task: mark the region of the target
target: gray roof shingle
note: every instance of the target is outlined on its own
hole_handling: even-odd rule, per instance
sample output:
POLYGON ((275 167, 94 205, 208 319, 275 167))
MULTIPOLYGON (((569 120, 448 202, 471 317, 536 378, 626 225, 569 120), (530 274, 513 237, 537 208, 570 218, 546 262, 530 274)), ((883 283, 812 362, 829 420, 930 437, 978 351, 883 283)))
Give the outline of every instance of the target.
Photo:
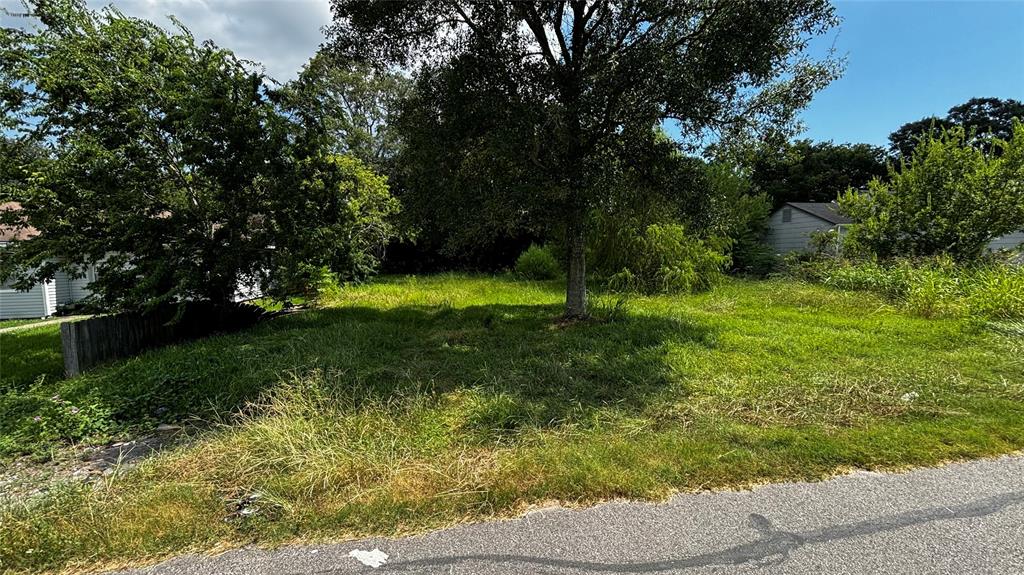
POLYGON ((785 205, 793 207, 818 218, 835 225, 855 223, 852 219, 838 212, 838 204, 834 202, 788 202, 785 205))

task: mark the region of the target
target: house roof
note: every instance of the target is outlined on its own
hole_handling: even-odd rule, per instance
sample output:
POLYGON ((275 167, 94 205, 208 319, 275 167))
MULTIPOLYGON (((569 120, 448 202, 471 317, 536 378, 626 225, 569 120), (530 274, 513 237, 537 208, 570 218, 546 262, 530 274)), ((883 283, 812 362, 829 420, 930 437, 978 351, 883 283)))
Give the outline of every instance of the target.
POLYGON ((800 210, 834 225, 855 223, 852 219, 838 212, 838 204, 835 202, 787 202, 786 205, 800 210))
MULTIPOLYGON (((39 234, 38 230, 30 226, 25 225, 21 226, 14 226, 0 225, 0 242, 6 242, 18 240, 26 240, 39 234)), ((0 211, 16 211, 21 210, 21 205, 17 202, 0 203, 0 211)))

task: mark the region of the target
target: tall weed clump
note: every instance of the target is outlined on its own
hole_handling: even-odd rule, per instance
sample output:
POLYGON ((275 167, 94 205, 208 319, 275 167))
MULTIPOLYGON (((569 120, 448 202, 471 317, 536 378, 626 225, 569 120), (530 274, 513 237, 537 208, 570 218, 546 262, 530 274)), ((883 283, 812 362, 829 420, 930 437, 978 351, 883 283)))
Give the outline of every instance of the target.
POLYGON ((985 320, 999 320, 1024 318, 1024 267, 994 260, 980 262, 970 265, 959 265, 947 256, 919 259, 898 259, 882 262, 871 260, 860 261, 822 258, 803 262, 790 262, 790 273, 802 279, 824 284, 838 289, 868 291, 880 294, 898 303, 912 314, 924 317, 970 317, 985 320))
POLYGON ((724 279, 724 272, 731 260, 724 252, 726 242, 715 238, 701 239, 689 234, 683 226, 676 224, 655 224, 647 227, 642 234, 622 239, 613 253, 607 254, 601 260, 606 270, 613 271, 608 278, 609 289, 620 292, 633 291, 647 294, 693 292, 707 290, 724 279))

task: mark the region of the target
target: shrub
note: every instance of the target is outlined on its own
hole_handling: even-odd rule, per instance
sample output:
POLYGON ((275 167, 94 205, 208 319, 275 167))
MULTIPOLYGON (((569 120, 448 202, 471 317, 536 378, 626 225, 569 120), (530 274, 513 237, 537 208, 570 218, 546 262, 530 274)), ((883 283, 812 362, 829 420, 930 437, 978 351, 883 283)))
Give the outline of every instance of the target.
POLYGON ((530 280, 547 280, 559 277, 561 270, 559 262, 549 247, 531 244, 529 248, 520 255, 515 264, 515 273, 522 278, 530 280))
POLYGON ((296 266, 291 270, 278 274, 282 279, 281 283, 274 286, 271 292, 284 302, 292 296, 300 296, 308 300, 326 299, 336 296, 341 290, 338 276, 327 267, 301 263, 296 266))
POLYGON ((1015 121, 1011 140, 993 140, 988 152, 971 145, 974 134, 955 128, 942 132, 938 137, 925 137, 916 147, 911 158, 898 168, 890 166, 887 180, 876 179, 870 182, 867 191, 849 190, 839 198, 840 209, 859 223, 851 226, 843 246, 880 257, 949 255, 961 262, 972 262, 982 258, 986 246, 993 238, 1020 230, 1024 223, 1024 201, 1020 192, 1024 177, 1024 126, 1015 121))
POLYGON ((1024 318, 1024 267, 993 260, 970 266, 957 265, 949 256, 914 260, 908 259, 893 260, 884 264, 870 260, 860 261, 825 259, 814 259, 807 261, 790 260, 789 274, 805 280, 823 283, 838 289, 870 291, 884 296, 898 303, 912 314, 924 317, 970 317, 987 320, 1024 318))
POLYGON ((723 253, 725 241, 716 238, 702 240, 688 234, 683 226, 676 224, 657 224, 646 227, 644 233, 623 243, 617 256, 619 271, 609 276, 608 285, 614 291, 634 291, 644 293, 660 293, 693 292, 708 289, 724 277, 723 273, 730 263, 730 258, 723 253))
POLYGON ((743 171, 726 162, 716 162, 708 165, 705 172, 706 183, 711 193, 705 204, 708 234, 731 239, 726 251, 731 257, 731 271, 757 276, 766 276, 777 266, 778 259, 771 248, 762 241, 768 230, 768 223, 771 210, 771 201, 765 193, 754 193, 750 179, 743 171))

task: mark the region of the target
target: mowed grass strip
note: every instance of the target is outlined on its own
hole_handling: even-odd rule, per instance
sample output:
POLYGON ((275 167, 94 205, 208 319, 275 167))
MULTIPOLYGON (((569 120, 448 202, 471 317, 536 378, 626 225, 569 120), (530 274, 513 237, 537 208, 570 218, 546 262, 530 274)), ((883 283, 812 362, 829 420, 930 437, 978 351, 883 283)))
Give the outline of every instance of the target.
MULTIPOLYGON (((874 296, 785 281, 731 281, 712 292, 695 296, 632 298, 622 311, 613 295, 596 297, 594 322, 560 324, 562 286, 479 276, 390 277, 343 293, 324 308, 279 319, 245 333, 216 337, 151 353, 74 379, 37 385, 24 394, 58 393, 72 403, 93 405, 109 421, 99 436, 142 428, 164 417, 197 416, 214 425, 189 444, 108 479, 96 487, 66 486, 0 511, 0 561, 10 571, 65 570, 147 561, 185 550, 204 550, 253 542, 265 544, 373 535, 399 535, 476 519, 508 515, 550 500, 579 504, 617 497, 661 498, 675 491, 748 485, 771 480, 820 478, 847 468, 895 468, 1012 452, 1024 446, 1024 339, 963 321, 910 318, 874 296), (249 516, 232 515, 241 500, 259 509, 249 516)), ((11 437, 32 435, 27 423, 2 422, 11 437)))

